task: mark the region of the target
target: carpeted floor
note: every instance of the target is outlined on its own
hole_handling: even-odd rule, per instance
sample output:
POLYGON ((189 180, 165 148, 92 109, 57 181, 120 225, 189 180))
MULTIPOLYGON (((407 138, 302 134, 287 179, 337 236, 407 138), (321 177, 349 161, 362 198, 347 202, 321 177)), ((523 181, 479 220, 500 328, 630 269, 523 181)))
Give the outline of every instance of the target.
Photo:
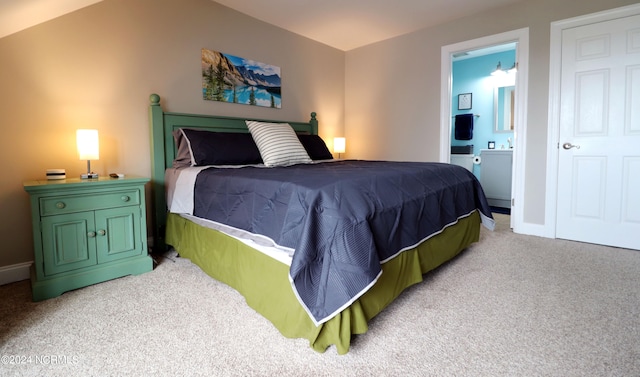
POLYGON ((495 215, 499 223, 495 232, 482 231, 481 240, 452 261, 427 276, 424 282, 407 290, 401 297, 371 322, 369 332, 354 339, 349 354, 340 357, 332 347, 323 354, 314 352, 304 340, 283 338, 271 324, 247 306, 239 293, 205 275, 187 260, 168 255, 153 272, 133 277, 127 277, 80 289, 40 303, 31 302, 29 281, 0 286, 0 376, 417 376, 640 376, 640 252, 565 241, 512 234, 508 227, 509 216, 495 215))

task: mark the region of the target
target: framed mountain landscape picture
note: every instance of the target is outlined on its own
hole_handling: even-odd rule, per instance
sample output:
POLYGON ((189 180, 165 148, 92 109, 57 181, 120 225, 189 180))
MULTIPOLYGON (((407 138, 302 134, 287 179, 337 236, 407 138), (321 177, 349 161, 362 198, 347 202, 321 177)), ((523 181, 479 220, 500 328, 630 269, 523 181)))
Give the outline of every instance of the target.
POLYGON ((202 53, 202 92, 204 100, 208 100, 275 108, 281 108, 281 84, 280 67, 275 66, 203 48, 202 53))

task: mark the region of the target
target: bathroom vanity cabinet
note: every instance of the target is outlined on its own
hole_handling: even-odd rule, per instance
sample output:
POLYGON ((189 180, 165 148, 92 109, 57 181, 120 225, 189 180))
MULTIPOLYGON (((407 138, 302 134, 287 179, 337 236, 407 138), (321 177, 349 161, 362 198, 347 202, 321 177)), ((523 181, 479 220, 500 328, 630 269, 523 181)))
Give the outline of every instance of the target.
POLYGON ((481 150, 480 181, 488 201, 489 205, 504 208, 511 208, 512 178, 513 149, 496 149, 492 150, 486 149, 481 150))

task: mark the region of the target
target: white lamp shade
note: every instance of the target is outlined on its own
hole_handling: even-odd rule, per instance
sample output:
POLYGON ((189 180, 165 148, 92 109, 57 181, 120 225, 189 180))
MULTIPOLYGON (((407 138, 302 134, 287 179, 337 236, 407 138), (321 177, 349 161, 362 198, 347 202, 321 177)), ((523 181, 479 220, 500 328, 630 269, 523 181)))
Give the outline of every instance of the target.
POLYGON ((334 143, 333 147, 334 153, 345 153, 346 141, 344 137, 335 137, 334 139, 334 143))
POLYGON ((99 145, 98 130, 84 129, 77 129, 77 147, 79 155, 79 160, 99 160, 99 145))

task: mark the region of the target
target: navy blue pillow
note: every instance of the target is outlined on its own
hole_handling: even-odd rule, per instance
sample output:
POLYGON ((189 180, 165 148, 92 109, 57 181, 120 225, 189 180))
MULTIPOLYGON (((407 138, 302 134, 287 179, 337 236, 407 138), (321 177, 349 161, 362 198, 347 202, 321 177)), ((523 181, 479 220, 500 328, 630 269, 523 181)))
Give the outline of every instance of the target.
POLYGON ((298 138, 312 160, 320 160, 333 159, 333 156, 327 147, 325 143, 322 138, 318 135, 298 134, 298 138))
POLYGON ((218 165, 238 165, 259 164, 263 162, 259 151, 251 135, 247 133, 216 132, 200 130, 188 129, 184 128, 174 132, 174 137, 176 142, 178 155, 174 162, 174 167, 185 166, 218 165))

